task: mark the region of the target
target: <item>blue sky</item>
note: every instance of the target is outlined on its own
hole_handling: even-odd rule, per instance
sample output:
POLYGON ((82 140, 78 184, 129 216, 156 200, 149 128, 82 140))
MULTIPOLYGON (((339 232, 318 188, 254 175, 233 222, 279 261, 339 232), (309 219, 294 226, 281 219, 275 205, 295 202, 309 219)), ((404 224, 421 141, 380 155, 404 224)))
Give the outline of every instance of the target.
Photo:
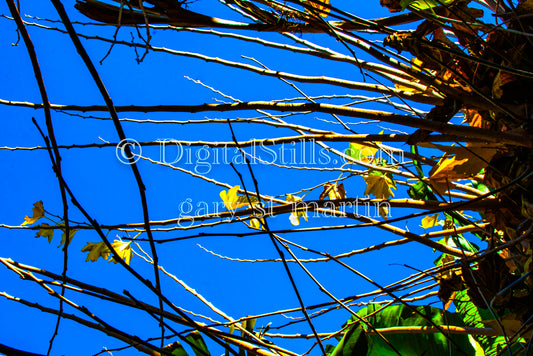
MULTIPOLYGON (((197 244, 222 255, 252 259, 277 257, 267 235, 252 237, 206 237, 159 245, 158 250, 161 264, 234 318, 294 307, 298 304, 281 264, 265 263, 238 263, 220 259, 205 252, 197 244)), ((279 80, 189 58, 149 52, 142 64, 137 64, 133 49, 116 46, 98 69, 115 105, 198 104, 229 100, 185 78, 198 80, 242 101, 281 99, 301 96, 294 89, 279 80)), ((117 160, 114 148, 62 150, 64 176, 84 208, 101 224, 141 222, 142 216, 138 191, 130 168, 117 160)), ((272 69, 309 75, 324 75, 362 81, 359 69, 346 63, 334 63, 206 34, 162 32, 152 32, 152 45, 209 55, 256 65, 241 55, 253 57, 272 69)), ((47 211, 61 216, 62 208, 58 186, 45 150, 27 151, 1 150, 0 224, 19 225, 31 211, 33 203, 42 200, 47 211)), ((104 104, 102 99, 67 35, 28 26, 36 50, 50 101, 55 104, 104 104)), ((150 218, 156 220, 176 218, 187 199, 194 204, 220 202, 219 192, 224 189, 191 176, 140 160, 139 167, 147 190, 150 218)), ((46 353, 57 317, 0 298, 0 342, 27 351, 46 353)), ((17 39, 14 22, 1 17, 0 99, 40 103, 40 97, 24 43, 13 46, 17 39)), ((79 251, 88 242, 99 242, 98 236, 92 231, 79 231, 69 248, 68 276, 120 292, 126 289, 140 299, 156 304, 156 298, 117 265, 105 262, 85 263, 86 254, 79 251)), ((396 264, 407 261, 415 268, 430 267, 434 257, 427 247, 410 244, 348 259, 351 265, 383 285, 413 273, 410 269, 396 264)), ((9 257, 18 262, 61 273, 64 261, 57 234, 50 245, 44 238, 34 239, 35 231, 1 228, 2 257, 9 257)), ((377 229, 364 228, 283 235, 298 244, 336 254, 396 238, 377 229)), ((122 122, 126 135, 141 142, 162 139, 211 140, 231 141, 230 129, 224 124, 196 125, 174 125, 138 124, 122 122)), ((1 110, 0 146, 41 146, 43 142, 31 120, 34 116, 41 128, 45 127, 43 111, 2 105, 1 110)), ((60 144, 118 142, 112 122, 78 117, 52 112, 57 140, 60 144)), ((337 178, 338 172, 301 172, 257 165, 254 169, 262 193, 276 195, 293 192, 337 178)), ((118 327, 143 338, 158 336, 157 322, 141 311, 133 312, 68 291, 66 295, 118 327)), ((64 319, 52 351, 53 355, 87 355, 124 344, 64 319)), ((309 265, 310 270, 339 298, 369 291, 374 287, 330 263, 309 265)), ((12 272, 0 267, 1 291, 55 308, 59 303, 36 284, 20 279, 12 272)), ((183 120, 211 118, 257 117, 255 112, 209 113, 154 114, 122 113, 120 118, 183 120)), ((247 124, 234 124, 238 140, 293 135, 290 130, 247 124)), ((168 278, 163 278, 163 291, 177 304, 187 309, 208 313, 198 301, 168 278)), ((333 4, 366 18, 384 17, 389 13, 376 2, 337 1, 333 4)), ((290 265, 307 305, 329 301, 295 265, 290 265)), ((51 19, 59 18, 49 2, 22 2, 21 13, 51 19)), ((238 175, 227 165, 213 164, 206 176, 231 185, 239 184, 238 175)), ((317 320, 319 332, 335 331, 350 316, 345 312, 338 312, 317 320)), ((323 85, 297 84, 308 95, 333 94, 361 94, 351 90, 323 85)), ((191 10, 239 19, 217 3, 204 0, 191 4, 191 10)), ((102 59, 109 48, 107 43, 83 40, 84 45, 95 63, 102 59)), ((353 177, 344 183, 349 197, 363 197, 364 183, 362 177, 353 177)), ((291 118, 291 122, 321 128, 331 125, 315 118, 332 119, 313 114, 291 118)), ((147 277, 153 277, 153 268, 134 255, 131 265, 147 277)), ((302 36, 344 52, 342 45, 321 35, 302 36)), ((241 232, 246 229, 241 223, 201 230, 207 232, 241 232)), ((290 228, 287 214, 268 220, 272 229, 290 228)), ((79 32, 111 36, 114 28, 79 27, 79 32)), ((63 1, 71 20, 86 20, 73 7, 74 1, 63 1)), ((382 130, 377 124, 353 126, 360 133, 376 133, 382 130)), ((327 217, 309 219, 306 228, 331 223, 327 217)), ((278 34, 246 34, 291 43, 278 34)), ((155 233, 156 238, 185 236, 188 232, 155 233)), ((143 153, 153 158, 159 156, 159 147, 143 148, 143 153)), ((243 174, 250 190, 252 182, 244 165, 236 167, 243 174)), ((309 333, 308 326, 302 323, 287 331, 309 333)), ((71 220, 83 221, 82 215, 71 206, 71 220)), ((118 36, 129 40, 131 29, 122 28, 118 36)), ((418 221, 410 221, 407 228, 419 232, 418 221)), ((294 351, 303 352, 306 348, 296 341, 294 351)), ((10 15, 7 6, 2 2, 0 13, 10 15)), ((138 353, 130 349, 115 354, 126 355, 138 353)), ((181 161, 178 165, 187 169, 196 168, 181 161)), ((347 143, 331 145, 343 151, 347 143)), ((270 320, 264 317, 257 325, 266 325, 270 320)), ((401 187, 396 197, 407 197, 401 187)), ((309 197, 316 200, 320 191, 315 191, 309 197)), ((109 238, 125 234, 113 231, 109 238)), ((303 259, 311 255, 298 252, 303 259)), ((374 104, 365 107, 384 108, 374 104)))

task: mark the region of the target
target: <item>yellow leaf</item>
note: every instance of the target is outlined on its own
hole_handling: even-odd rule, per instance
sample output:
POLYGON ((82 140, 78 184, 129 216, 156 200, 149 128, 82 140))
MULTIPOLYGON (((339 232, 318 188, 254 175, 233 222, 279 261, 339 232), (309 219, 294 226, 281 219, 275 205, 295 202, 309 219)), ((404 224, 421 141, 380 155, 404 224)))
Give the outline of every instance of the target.
MULTIPOLYGON (((308 221, 307 217, 307 213, 306 209, 301 211, 295 211, 291 212, 289 219, 292 225, 295 226, 299 225, 299 217, 303 217, 306 222, 308 221)), ((300 197, 289 194, 288 196, 287 194, 286 201, 289 203, 296 203, 302 201, 302 198, 300 197)))
POLYGON ((429 174, 429 178, 436 181, 443 180, 451 180, 460 179, 464 178, 464 175, 459 175, 454 171, 455 167, 461 165, 467 161, 467 158, 459 160, 456 160, 456 157, 454 156, 446 158, 444 156, 437 165, 433 167, 429 174))
MULTIPOLYGON (((39 229, 35 237, 46 237, 48 238, 48 242, 50 243, 53 237, 53 234, 54 230, 52 229, 39 229)), ((49 227, 50 225, 46 223, 42 223, 42 224, 38 226, 42 227, 49 227)))
MULTIPOLYGON (((122 258, 127 265, 130 261, 133 253, 131 247, 131 241, 129 242, 124 242, 119 240, 115 240, 112 244, 113 249, 116 251, 120 258, 122 258)), ((113 256, 112 256, 109 261, 110 262, 117 263, 113 256)))
POLYGON ((41 218, 44 217, 44 213, 43 202, 41 201, 37 201, 39 202, 34 203, 34 207, 32 209, 32 217, 25 216, 24 221, 21 225, 31 225, 41 218))
POLYGON ((377 199, 389 199, 390 197, 394 197, 394 193, 392 192, 391 188, 395 189, 393 180, 385 175, 368 174, 363 177, 367 185, 366 189, 364 193, 366 196, 371 194, 375 195, 377 199))
POLYGON ((436 226, 438 221, 439 214, 434 214, 436 215, 427 216, 423 218, 421 222, 422 224, 421 226, 425 229, 436 226))
MULTIPOLYGON (((367 145, 363 145, 355 142, 350 142, 349 147, 346 153, 351 157, 355 159, 366 163, 370 163, 375 159, 375 155, 378 149, 367 145)), ((381 142, 376 142, 376 144, 381 144, 381 142)))
POLYGON ((80 250, 82 251, 80 252, 89 252, 89 253, 86 259, 86 263, 88 261, 94 262, 100 257, 107 260, 110 254, 110 251, 104 242, 100 242, 96 243, 88 242, 86 246, 80 250))
POLYGON ((262 226, 261 222, 260 220, 256 218, 252 218, 250 221, 250 227, 260 230, 261 230, 262 226))
POLYGON ((237 209, 241 207, 249 205, 250 201, 253 204, 259 201, 255 196, 249 196, 249 197, 241 195, 237 195, 238 190, 241 188, 238 184, 227 191, 224 190, 220 192, 220 196, 224 203, 227 210, 232 210, 237 209))
POLYGON ((326 196, 331 200, 342 199, 346 199, 346 193, 344 189, 343 183, 337 185, 337 183, 333 183, 333 184, 326 183, 325 185, 324 183, 324 189, 320 196, 319 195, 319 200, 323 200, 326 196))
POLYGON ((329 12, 329 8, 326 7, 321 4, 329 4, 329 0, 314 0, 312 1, 305 1, 314 8, 320 11, 319 14, 323 17, 327 17, 329 12))

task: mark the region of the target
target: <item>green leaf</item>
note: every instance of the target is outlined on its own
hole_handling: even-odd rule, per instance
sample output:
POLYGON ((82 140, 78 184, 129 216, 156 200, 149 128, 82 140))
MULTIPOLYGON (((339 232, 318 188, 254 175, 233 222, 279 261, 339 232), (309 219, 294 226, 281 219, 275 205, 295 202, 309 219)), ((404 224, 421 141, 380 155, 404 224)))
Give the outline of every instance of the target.
POLYGON ((368 350, 368 343, 367 336, 364 329, 358 321, 357 323, 351 326, 338 344, 331 352, 326 354, 333 356, 349 356, 366 355, 368 350))
MULTIPOLYGON (((459 315, 429 306, 390 305, 382 309, 380 304, 373 304, 356 312, 361 316, 371 315, 366 320, 376 328, 388 328, 398 326, 432 326, 428 319, 436 325, 443 325, 465 326, 459 315)), ((432 334, 387 334, 386 339, 403 355, 418 355, 431 356, 454 355, 474 355, 474 350, 467 335, 448 335, 455 344, 451 343, 445 335, 440 333, 432 334)), ((379 335, 367 334, 368 350, 367 356, 379 356, 393 354, 390 347, 379 335)), ((354 316, 349 321, 355 321, 354 316)))
POLYGON ((351 142, 348 149, 346 150, 346 154, 356 160, 368 163, 372 162, 377 151, 377 149, 373 147, 352 142, 351 142))
MULTIPOLYGON (((253 333, 254 328, 257 320, 257 318, 250 318, 252 319, 247 319, 242 322, 242 327, 247 331, 253 333)), ((239 355, 246 355, 251 356, 251 354, 247 351, 240 349, 239 351, 239 355)), ((245 334, 245 332, 241 330, 241 337, 245 338, 246 339, 250 338, 249 336, 245 334)))
MULTIPOLYGON (((462 234, 457 234, 459 235, 452 235, 449 241, 453 241, 453 242, 455 246, 451 246, 454 247, 458 247, 467 251, 472 252, 474 253, 479 251, 479 247, 475 244, 470 242, 464 238, 462 234)), ((448 242, 448 245, 450 245, 450 242, 448 242)))
MULTIPOLYGON (((456 292, 454 303, 456 307, 456 312, 462 317, 464 322, 467 327, 484 328, 487 326, 482 322, 494 319, 494 318, 488 309, 484 309, 476 307, 468 295, 466 290, 456 292)), ((496 356, 505 346, 505 338, 501 336, 494 337, 482 335, 473 335, 473 337, 481 346, 484 350, 486 356, 496 356)))
POLYGON ((187 352, 185 350, 179 341, 177 341, 165 347, 164 346, 163 350, 175 356, 188 356, 187 352))
POLYGON ((196 356, 210 356, 210 352, 208 350, 204 340, 203 339, 201 335, 198 331, 193 331, 184 338, 190 343, 190 344, 196 356))
POLYGON ((409 190, 408 189, 408 194, 412 199, 421 200, 426 200, 429 192, 427 185, 422 181, 419 181, 412 186, 411 186, 409 190))

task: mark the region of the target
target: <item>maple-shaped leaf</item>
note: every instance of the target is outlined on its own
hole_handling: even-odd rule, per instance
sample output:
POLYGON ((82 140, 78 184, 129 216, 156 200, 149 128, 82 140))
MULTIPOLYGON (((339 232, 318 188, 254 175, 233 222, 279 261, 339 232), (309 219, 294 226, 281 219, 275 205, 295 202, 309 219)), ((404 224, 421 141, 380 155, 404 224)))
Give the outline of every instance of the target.
MULTIPOLYGON (((122 258, 127 265, 130 262, 133 252, 131 248, 131 241, 129 242, 124 242, 119 240, 115 240, 112 244, 113 249, 116 251, 120 258, 122 258)), ((113 255, 109 260, 109 262, 117 263, 113 255)))
POLYGON ((364 194, 367 195, 373 194, 377 199, 389 199, 390 197, 394 197, 394 193, 393 193, 391 188, 396 189, 394 181, 388 176, 381 173, 381 172, 374 171, 370 173, 363 176, 364 179, 367 185, 364 194))
POLYGON ((337 183, 331 183, 333 184, 326 183, 325 185, 324 183, 324 188, 323 192, 319 195, 319 200, 323 200, 326 196, 331 200, 344 199, 346 199, 346 193, 344 188, 343 183, 341 183, 337 185, 337 183))
MULTIPOLYGON (((53 229, 39 229, 36 234, 35 236, 36 238, 41 237, 47 237, 49 244, 52 240, 54 231, 53 229)), ((50 225, 46 223, 43 223, 38 226, 40 227, 49 227, 50 225)))
POLYGON ((249 196, 249 197, 241 195, 237 195, 238 190, 240 189, 240 185, 236 185, 227 191, 224 190, 220 192, 220 196, 227 210, 234 210, 244 206, 250 205, 250 201, 253 204, 259 201, 255 196, 249 196))
MULTIPOLYGON (((299 211, 295 211, 291 212, 289 219, 292 225, 295 226, 299 225, 299 217, 303 217, 306 222, 308 222, 307 214, 307 210, 301 210, 299 211)), ((296 203, 302 201, 302 198, 300 197, 289 194, 288 196, 287 194, 286 201, 289 203, 296 203)))
POLYGON ((31 217, 25 216, 24 221, 21 225, 21 226, 26 225, 31 225, 44 216, 45 210, 44 212, 43 202, 41 201, 37 201, 39 202, 34 203, 34 207, 32 209, 32 215, 31 217))
POLYGON ((436 215, 427 216, 423 218, 421 222, 421 226, 425 229, 438 225, 438 220, 439 214, 434 214, 436 215))
POLYGON ((110 254, 110 251, 104 242, 92 243, 94 242, 88 242, 86 246, 81 249, 81 252, 89 252, 87 258, 86 257, 86 262, 88 261, 95 262, 98 258, 102 257, 104 259, 108 259, 110 254))
MULTIPOLYGON (((388 199, 395 196, 391 189, 396 189, 396 185, 393 179, 389 176, 378 171, 373 171, 363 176, 363 177, 367 185, 364 194, 368 195, 372 194, 375 195, 377 199, 388 199)), ((386 220, 389 214, 389 209, 388 204, 379 204, 378 207, 379 214, 386 220)))
POLYGON ((440 194, 444 194, 446 190, 450 189, 450 181, 464 179, 468 177, 464 172, 457 172, 456 169, 457 167, 462 165, 469 160, 466 158, 457 160, 455 156, 450 157, 446 155, 441 158, 441 159, 437 165, 435 165, 429 173, 429 178, 432 189, 436 191, 440 194))

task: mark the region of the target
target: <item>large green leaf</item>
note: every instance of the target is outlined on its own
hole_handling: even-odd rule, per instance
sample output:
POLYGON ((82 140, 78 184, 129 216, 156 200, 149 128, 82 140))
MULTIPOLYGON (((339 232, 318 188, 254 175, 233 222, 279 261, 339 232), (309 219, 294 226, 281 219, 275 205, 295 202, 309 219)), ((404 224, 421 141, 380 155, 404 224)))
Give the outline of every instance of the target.
MULTIPOLYGON (((484 328, 488 327, 481 321, 495 319, 488 309, 477 308, 471 301, 466 290, 456 292, 454 303, 456 307, 456 311, 463 319, 466 326, 477 328, 484 328)), ((486 356, 495 356, 506 346, 505 338, 502 336, 494 337, 482 335, 473 335, 474 339, 479 343, 484 350, 486 356)))
POLYGON ((189 342, 189 344, 192 348, 196 356, 210 356, 210 352, 208 350, 204 340, 203 339, 201 335, 198 331, 194 331, 190 333, 184 338, 189 342))
POLYGON ((360 323, 356 323, 350 327, 338 344, 331 352, 327 352, 327 356, 351 356, 366 355, 368 350, 368 344, 367 337, 363 328, 360 323))
POLYGON ((174 356, 188 356, 187 352, 185 350, 179 341, 177 341, 165 347, 164 346, 163 351, 165 351, 165 353, 169 353, 174 356))
MULTIPOLYGON (((380 310, 383 305, 373 304, 356 312, 361 316, 371 315, 366 319, 375 328, 387 328, 399 326, 423 326, 442 325, 465 326, 459 315, 429 306, 390 305, 380 310)), ((459 335, 455 334, 447 336, 441 333, 425 334, 404 333, 402 334, 385 334, 386 338, 402 356, 415 356, 419 355, 430 356, 459 355, 474 355, 475 351, 470 342, 467 335, 459 335)), ((396 355, 392 348, 377 334, 368 334, 363 331, 358 333, 352 332, 344 343, 343 347, 362 347, 363 343, 359 338, 366 338, 368 351, 365 355, 372 356, 396 355)), ((352 317, 349 322, 356 322, 356 317, 352 317)), ((336 355, 349 355, 349 353, 337 353, 336 355)), ((354 353, 353 355, 364 355, 364 353, 354 353)))

